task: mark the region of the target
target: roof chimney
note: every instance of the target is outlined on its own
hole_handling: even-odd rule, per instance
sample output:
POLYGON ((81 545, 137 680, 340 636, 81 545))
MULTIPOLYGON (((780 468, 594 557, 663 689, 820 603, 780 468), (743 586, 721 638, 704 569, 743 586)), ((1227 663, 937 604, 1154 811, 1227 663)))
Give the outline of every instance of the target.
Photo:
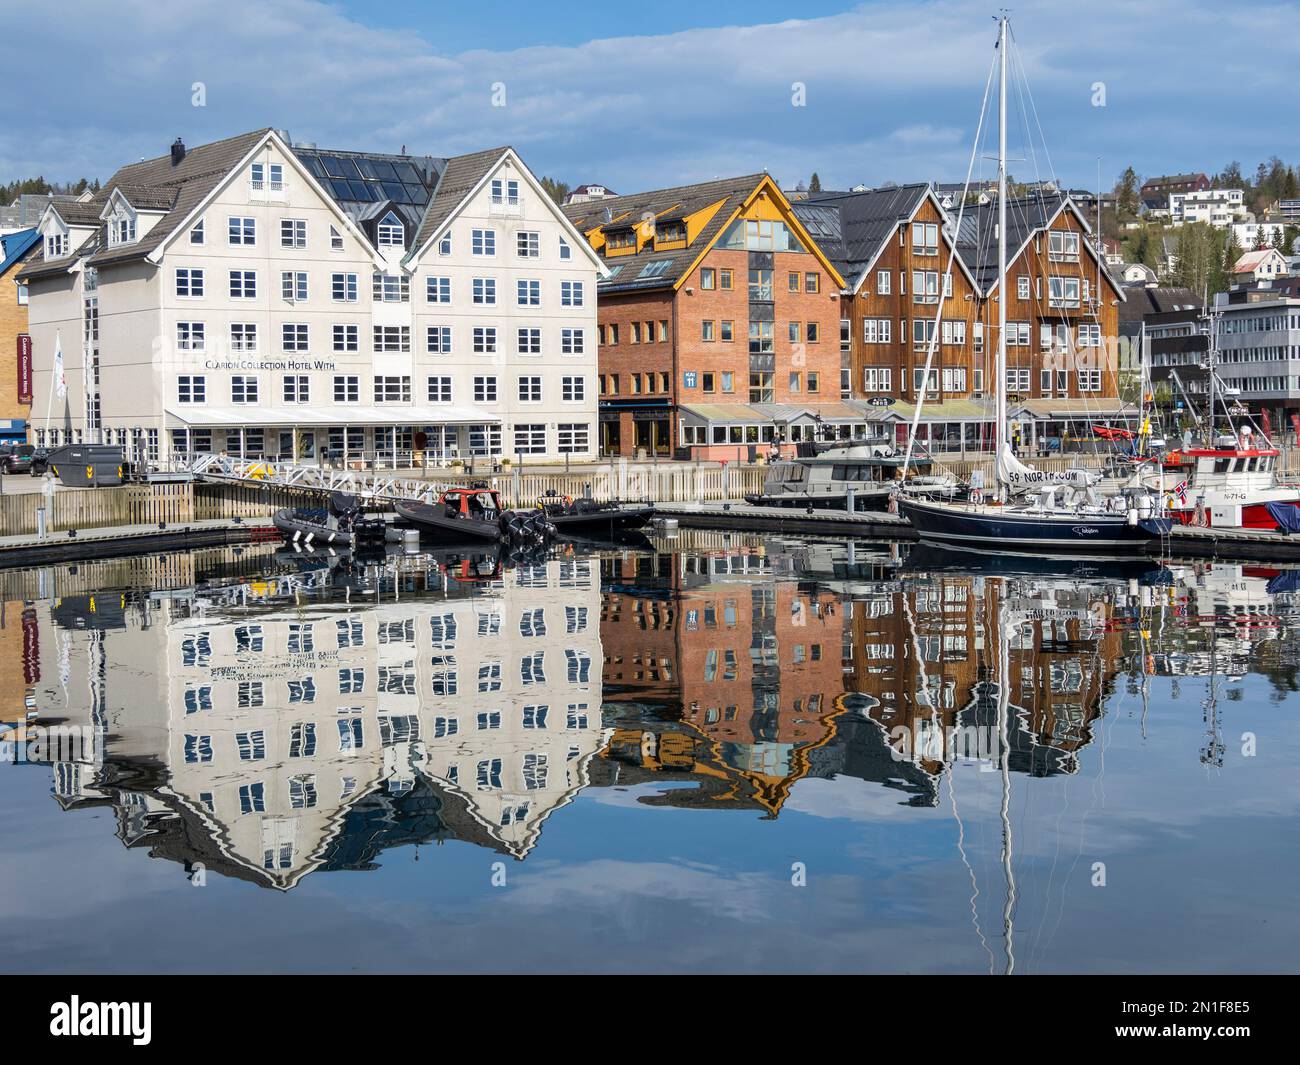
POLYGON ((178 136, 171 146, 170 152, 172 165, 176 166, 183 160, 186 154, 186 148, 181 138, 178 136))

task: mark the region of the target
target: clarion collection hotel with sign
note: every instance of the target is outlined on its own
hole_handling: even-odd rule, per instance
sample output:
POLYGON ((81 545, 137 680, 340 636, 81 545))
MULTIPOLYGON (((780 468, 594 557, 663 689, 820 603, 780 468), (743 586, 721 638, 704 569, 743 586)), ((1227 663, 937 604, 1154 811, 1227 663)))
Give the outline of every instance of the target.
POLYGON ((30 292, 30 331, 35 357, 31 439, 38 445, 97 440, 122 445, 137 459, 158 460, 170 453, 225 450, 233 455, 356 459, 372 453, 402 461, 421 449, 438 457, 516 456, 535 461, 595 456, 597 405, 595 285, 603 264, 509 147, 449 158, 326 151, 266 128, 188 150, 178 139, 166 156, 122 167, 89 202, 52 202, 39 223, 41 251, 20 273, 30 292), (64 384, 55 374, 61 352, 64 384))

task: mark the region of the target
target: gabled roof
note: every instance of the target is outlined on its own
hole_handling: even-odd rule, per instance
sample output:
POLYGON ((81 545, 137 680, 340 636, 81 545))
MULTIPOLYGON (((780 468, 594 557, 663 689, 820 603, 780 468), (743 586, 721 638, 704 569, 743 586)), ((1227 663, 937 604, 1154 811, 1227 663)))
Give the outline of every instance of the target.
MULTIPOLYGON (((958 255, 964 258, 986 296, 998 286, 998 246, 997 233, 998 205, 996 199, 988 203, 967 206, 962 218, 958 236, 958 255)), ((1067 210, 1073 213, 1085 235, 1091 232, 1087 219, 1079 212, 1068 195, 1057 193, 1007 199, 1007 263, 1009 267, 1017 260, 1035 233, 1048 228, 1058 215, 1067 210)), ((1081 239, 1081 245, 1098 263, 1102 274, 1123 300, 1126 295, 1089 239, 1081 239)))
POLYGON ((1247 252, 1240 256, 1233 268, 1234 273, 1254 272, 1269 259, 1275 257, 1284 261, 1285 257, 1273 247, 1247 252))
POLYGON ((81 260, 94 267, 146 257, 162 245, 198 205, 203 202, 232 170, 271 130, 262 129, 189 149, 179 163, 173 163, 171 154, 121 167, 90 202, 56 203, 49 208, 70 225, 94 225, 98 232, 67 257, 46 261, 43 254, 23 269, 23 279, 59 274, 81 260), (163 217, 139 240, 126 246, 108 247, 103 235, 101 216, 109 197, 117 190, 137 209, 164 212, 163 217))
MULTIPOLYGON (((66 258, 47 262, 42 258, 24 269, 24 277, 50 276, 63 272, 81 260, 94 267, 153 257, 217 190, 243 160, 275 133, 267 127, 188 149, 178 163, 173 163, 171 153, 120 168, 89 203, 56 203, 50 207, 71 224, 96 226, 97 234, 66 258), (104 238, 101 217, 108 200, 117 191, 137 209, 164 212, 155 225, 138 240, 130 244, 110 247, 104 238)), ((351 182, 341 190, 316 178, 309 163, 302 157, 314 154, 308 150, 298 151, 283 143, 292 165, 302 167, 300 172, 319 185, 347 225, 352 220, 346 201, 340 201, 340 191, 352 192, 351 182)), ((333 153, 370 159, 405 158, 366 156, 362 153, 333 153)), ((410 200, 403 177, 401 199, 410 200)), ((426 188, 418 178, 413 184, 426 188)))
POLYGON ((106 193, 88 201, 52 201, 46 209, 56 214, 67 226, 99 226, 107 194, 106 193))
POLYGON ((155 187, 136 185, 120 185, 112 186, 109 193, 118 192, 135 210, 154 211, 169 211, 175 203, 177 187, 173 185, 155 187))
POLYGON ((1172 184, 1189 184, 1208 179, 1204 173, 1197 172, 1184 174, 1166 175, 1149 178, 1143 183, 1143 189, 1172 184))
MULTIPOLYGON (((996 288, 998 268, 998 203, 996 199, 986 203, 967 205, 962 218, 957 241, 959 255, 963 256, 985 294, 996 288)), ((1007 266, 1013 263, 1036 231, 1046 228, 1067 202, 1061 194, 1046 194, 1007 200, 1007 266)))
POLYGON ((930 190, 927 184, 913 184, 856 192, 809 193, 808 197, 792 205, 796 215, 818 239, 845 279, 854 289, 901 221, 911 218, 930 190), (821 236, 823 229, 833 235, 821 236))
POLYGON ((647 215, 679 218, 721 204, 696 237, 686 247, 656 251, 653 242, 647 242, 637 253, 608 257, 605 261, 613 276, 599 283, 599 292, 618 292, 674 286, 686 275, 702 252, 710 246, 733 216, 768 176, 760 173, 745 176, 570 204, 561 208, 566 217, 584 234, 594 230, 608 231, 635 226, 647 215), (653 264, 655 269, 645 278, 640 275, 653 264))
MULTIPOLYGON (((834 263, 851 291, 857 290, 890 240, 894 238, 899 225, 913 219, 923 202, 930 199, 939 215, 947 240, 948 226, 943 222, 949 217, 928 184, 920 183, 861 191, 810 193, 808 198, 791 204, 793 211, 834 263)), ((975 283, 967 264, 958 256, 955 264, 975 283)))
POLYGON ((438 231, 455 210, 511 149, 507 146, 494 148, 447 159, 421 218, 416 236, 411 248, 412 253, 418 253, 438 231))
POLYGON ((264 128, 189 149, 179 163, 173 165, 170 154, 122 167, 109 180, 102 191, 105 197, 120 185, 132 206, 140 206, 131 198, 132 193, 157 205, 172 197, 164 216, 135 243, 114 247, 102 247, 88 261, 90 265, 99 266, 146 257, 162 245, 190 214, 222 181, 230 172, 271 131, 264 128))
POLYGON ((40 240, 40 233, 35 227, 26 230, 0 235, 0 276, 4 275, 13 265, 21 260, 40 240))

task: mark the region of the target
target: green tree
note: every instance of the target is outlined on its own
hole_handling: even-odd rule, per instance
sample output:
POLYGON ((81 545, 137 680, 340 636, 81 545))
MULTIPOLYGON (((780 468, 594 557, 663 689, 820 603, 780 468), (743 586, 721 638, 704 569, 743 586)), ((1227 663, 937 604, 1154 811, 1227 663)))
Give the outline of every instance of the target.
POLYGON ((540 180, 542 187, 556 204, 562 204, 571 190, 570 186, 566 183, 552 178, 543 176, 540 180))
POLYGON ((1190 223, 1179 227, 1175 254, 1177 259, 1174 269, 1174 278, 1180 286, 1190 288, 1199 295, 1205 292, 1208 286, 1213 265, 1212 240, 1209 226, 1204 223, 1190 223))
POLYGON ((808 191, 811 192, 818 192, 822 191, 821 181, 817 172, 813 172, 809 182, 808 191))
POLYGON ((1113 191, 1118 212, 1123 216, 1136 217, 1139 209, 1140 185, 1139 177, 1133 168, 1129 166, 1123 171, 1118 180, 1113 191))

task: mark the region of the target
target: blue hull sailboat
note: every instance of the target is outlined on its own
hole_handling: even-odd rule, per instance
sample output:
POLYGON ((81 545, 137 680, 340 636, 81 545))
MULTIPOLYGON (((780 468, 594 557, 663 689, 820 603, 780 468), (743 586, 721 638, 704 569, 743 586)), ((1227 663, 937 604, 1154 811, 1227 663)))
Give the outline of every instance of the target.
MULTIPOLYGON (((1169 532, 1171 521, 1159 514, 1159 493, 1137 481, 1105 499, 1098 496, 1098 474, 1092 470, 1039 471, 1017 459, 1010 445, 1007 398, 1007 300, 1001 297, 1007 288, 1007 79, 1008 19, 1004 16, 999 20, 998 288, 998 336, 995 373, 996 389, 995 440, 997 491, 989 502, 951 502, 900 498, 899 509, 925 540, 966 546, 1049 553, 1081 553, 1132 554, 1144 552, 1153 540, 1169 532)), ((911 435, 914 440, 921 407, 918 402, 911 435)), ((929 359, 924 374, 930 374, 929 359)))

